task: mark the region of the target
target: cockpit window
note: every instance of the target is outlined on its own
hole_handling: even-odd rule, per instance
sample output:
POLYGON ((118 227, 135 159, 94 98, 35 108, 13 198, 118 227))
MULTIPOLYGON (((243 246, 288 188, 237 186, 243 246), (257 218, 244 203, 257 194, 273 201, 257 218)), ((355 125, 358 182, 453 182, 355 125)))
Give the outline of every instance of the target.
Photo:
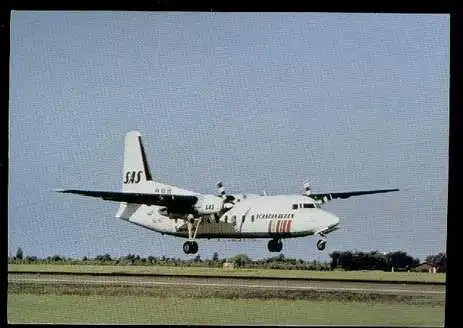
POLYGON ((305 208, 315 208, 315 205, 310 203, 304 203, 303 206, 305 208))
POLYGON ((298 209, 298 204, 293 204, 292 207, 292 209, 298 209))

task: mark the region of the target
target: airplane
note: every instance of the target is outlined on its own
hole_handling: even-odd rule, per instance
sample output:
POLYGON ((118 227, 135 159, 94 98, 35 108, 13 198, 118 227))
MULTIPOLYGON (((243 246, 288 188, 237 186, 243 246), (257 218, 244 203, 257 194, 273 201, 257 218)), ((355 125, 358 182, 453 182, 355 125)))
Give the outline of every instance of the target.
POLYGON ((55 189, 56 192, 67 193, 100 198, 104 200, 119 202, 119 209, 114 217, 162 234, 170 235, 187 239, 182 246, 185 254, 196 254, 198 250, 197 239, 253 239, 260 238, 269 239, 268 248, 269 252, 281 252, 283 247, 282 239, 312 236, 319 236, 316 246, 321 251, 325 250, 328 234, 339 229, 339 217, 323 209, 321 205, 335 199, 344 199, 354 196, 400 191, 397 189, 387 189, 343 192, 313 193, 309 183, 304 183, 304 192, 300 194, 269 195, 265 192, 264 194, 227 194, 221 181, 217 182, 218 194, 203 194, 155 181, 151 173, 141 136, 140 131, 131 131, 125 134, 122 185, 122 192, 89 190, 63 189, 55 189))

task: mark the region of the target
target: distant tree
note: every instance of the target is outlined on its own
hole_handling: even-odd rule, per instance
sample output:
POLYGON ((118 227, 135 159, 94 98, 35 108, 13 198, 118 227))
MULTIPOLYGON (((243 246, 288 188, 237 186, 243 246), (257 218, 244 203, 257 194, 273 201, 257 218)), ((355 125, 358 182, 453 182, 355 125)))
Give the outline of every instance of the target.
POLYGON ((333 269, 341 267, 345 270, 379 270, 390 271, 392 267, 399 270, 406 270, 414 267, 419 264, 419 260, 415 259, 404 252, 400 251, 386 254, 380 253, 378 251, 364 252, 356 252, 346 251, 342 252, 336 251, 330 254, 331 259, 330 267, 333 269))
POLYGON ((354 260, 353 253, 350 251, 345 251, 347 252, 342 252, 340 255, 339 262, 342 268, 346 270, 353 270, 354 264, 354 260))
POLYGON ((62 259, 59 255, 55 255, 50 259, 54 262, 58 262, 62 260, 62 259))
POLYGON ((340 260, 341 253, 339 251, 335 251, 329 254, 329 255, 331 258, 332 259, 330 265, 332 270, 338 268, 340 260))
POLYGON ((217 262, 219 261, 219 257, 217 252, 214 252, 212 259, 212 261, 217 262))
POLYGON ((106 253, 103 257, 103 259, 106 263, 107 260, 107 262, 112 261, 112 259, 110 255, 106 253))
POLYGON ((388 253, 386 256, 387 260, 388 258, 388 263, 394 268, 396 268, 400 270, 405 270, 410 269, 417 266, 419 264, 419 260, 414 258, 410 256, 405 252, 401 251, 395 251, 397 252, 388 253))
POLYGON ((123 258, 126 260, 132 260, 136 257, 134 255, 129 253, 128 255, 123 258))
POLYGON ((377 270, 389 271, 391 268, 390 264, 389 264, 387 259, 386 254, 381 253, 377 252, 373 252, 372 255, 372 256, 374 259, 374 264, 372 268, 372 269, 377 270))
POLYGON ((231 260, 233 261, 236 267, 242 267, 251 262, 250 257, 249 259, 248 255, 243 253, 244 254, 238 254, 233 257, 232 258, 231 260))
POLYGON ((135 257, 134 255, 129 253, 128 255, 123 257, 123 261, 127 263, 134 264, 135 257))
POLYGON ((83 256, 82 261, 84 262, 88 261, 88 257, 87 256, 83 256))
POLYGON ((38 260, 36 256, 26 256, 26 261, 29 261, 27 262, 32 263, 37 262, 37 260, 38 260))
POLYGON ((24 255, 23 251, 21 247, 20 246, 17 250, 16 255, 15 257, 20 260, 22 260, 24 255))

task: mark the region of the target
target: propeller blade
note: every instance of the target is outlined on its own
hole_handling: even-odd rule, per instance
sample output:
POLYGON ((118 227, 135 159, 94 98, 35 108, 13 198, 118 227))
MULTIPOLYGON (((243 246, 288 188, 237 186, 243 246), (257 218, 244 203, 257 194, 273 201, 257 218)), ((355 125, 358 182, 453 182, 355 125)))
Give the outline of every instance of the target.
POLYGON ((225 195, 225 189, 223 185, 223 182, 222 181, 218 181, 217 184, 218 191, 221 197, 224 197, 225 195))
POLYGON ((312 192, 310 183, 308 182, 304 182, 303 186, 304 188, 304 195, 308 196, 311 195, 312 192))

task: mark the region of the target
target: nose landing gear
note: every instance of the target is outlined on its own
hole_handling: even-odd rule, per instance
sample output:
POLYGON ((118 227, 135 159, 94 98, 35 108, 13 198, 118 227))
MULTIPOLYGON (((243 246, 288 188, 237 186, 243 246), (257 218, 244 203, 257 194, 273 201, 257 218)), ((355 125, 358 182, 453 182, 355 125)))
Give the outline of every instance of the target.
POLYGON ((318 240, 317 245, 318 250, 323 251, 325 249, 326 245, 326 240, 318 240))

